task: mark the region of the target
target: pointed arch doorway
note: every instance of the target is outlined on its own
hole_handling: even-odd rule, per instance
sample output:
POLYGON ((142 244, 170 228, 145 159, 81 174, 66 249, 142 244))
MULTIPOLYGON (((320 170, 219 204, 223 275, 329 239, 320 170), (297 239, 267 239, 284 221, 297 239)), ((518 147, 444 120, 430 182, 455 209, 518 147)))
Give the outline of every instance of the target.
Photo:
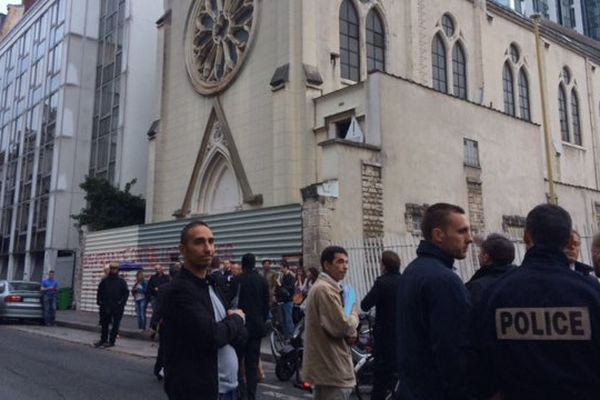
POLYGON ((199 186, 200 191, 195 207, 197 213, 204 214, 214 214, 240 210, 243 202, 242 194, 233 168, 225 155, 221 152, 217 151, 213 155, 207 165, 199 186))

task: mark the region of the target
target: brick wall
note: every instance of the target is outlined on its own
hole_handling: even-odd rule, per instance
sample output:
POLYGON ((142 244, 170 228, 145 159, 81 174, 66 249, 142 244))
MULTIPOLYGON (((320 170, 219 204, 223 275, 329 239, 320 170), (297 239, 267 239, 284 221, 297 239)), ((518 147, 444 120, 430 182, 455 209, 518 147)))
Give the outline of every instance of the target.
POLYGON ((362 196, 363 230, 363 237, 368 238, 383 237, 383 194, 382 175, 381 164, 373 163, 363 161, 362 166, 362 196))

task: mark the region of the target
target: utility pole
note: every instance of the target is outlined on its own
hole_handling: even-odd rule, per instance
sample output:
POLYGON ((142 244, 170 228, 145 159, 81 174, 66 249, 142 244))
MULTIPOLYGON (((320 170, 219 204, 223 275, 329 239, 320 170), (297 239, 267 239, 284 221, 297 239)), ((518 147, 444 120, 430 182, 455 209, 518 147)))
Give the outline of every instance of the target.
POLYGON ((539 26, 541 18, 539 14, 536 14, 531 17, 534 23, 534 29, 536 44, 536 48, 538 71, 541 99, 545 149, 547 173, 548 185, 548 202, 551 204, 558 204, 558 199, 555 192, 553 166, 552 141, 548 119, 546 86, 545 71, 544 56, 542 51, 543 47, 540 34, 539 26))

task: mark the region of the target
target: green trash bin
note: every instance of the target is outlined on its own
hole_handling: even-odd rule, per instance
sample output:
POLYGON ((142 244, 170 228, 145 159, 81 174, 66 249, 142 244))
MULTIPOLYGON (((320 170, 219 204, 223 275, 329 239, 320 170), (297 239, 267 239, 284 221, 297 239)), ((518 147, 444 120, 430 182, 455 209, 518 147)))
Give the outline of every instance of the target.
POLYGON ((67 310, 71 308, 71 305, 73 297, 73 289, 69 287, 65 288, 60 288, 58 289, 57 298, 57 306, 58 310, 67 310))

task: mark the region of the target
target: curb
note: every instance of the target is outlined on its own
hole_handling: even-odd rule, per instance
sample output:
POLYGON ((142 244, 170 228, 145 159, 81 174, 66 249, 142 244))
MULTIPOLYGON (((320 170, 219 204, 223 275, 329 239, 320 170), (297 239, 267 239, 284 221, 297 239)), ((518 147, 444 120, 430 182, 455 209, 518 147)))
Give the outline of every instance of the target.
MULTIPOLYGON (((83 331, 94 332, 99 334, 101 330, 100 326, 92 326, 88 324, 80 323, 77 322, 56 320, 56 325, 59 326, 83 331)), ((149 333, 142 333, 129 330, 124 330, 120 329, 119 334, 121 337, 140 340, 150 342, 155 342, 150 338, 149 333)), ((260 359, 265 362, 275 363, 276 362, 275 358, 271 352, 261 352, 260 359)))
MULTIPOLYGON (((57 320, 56 323, 57 326, 65 327, 73 329, 99 333, 101 332, 100 326, 92 326, 88 324, 81 323, 68 321, 63 321, 57 320)), ((121 337, 125 337, 133 339, 151 341, 149 333, 144 333, 127 330, 119 329, 119 334, 121 337)))

